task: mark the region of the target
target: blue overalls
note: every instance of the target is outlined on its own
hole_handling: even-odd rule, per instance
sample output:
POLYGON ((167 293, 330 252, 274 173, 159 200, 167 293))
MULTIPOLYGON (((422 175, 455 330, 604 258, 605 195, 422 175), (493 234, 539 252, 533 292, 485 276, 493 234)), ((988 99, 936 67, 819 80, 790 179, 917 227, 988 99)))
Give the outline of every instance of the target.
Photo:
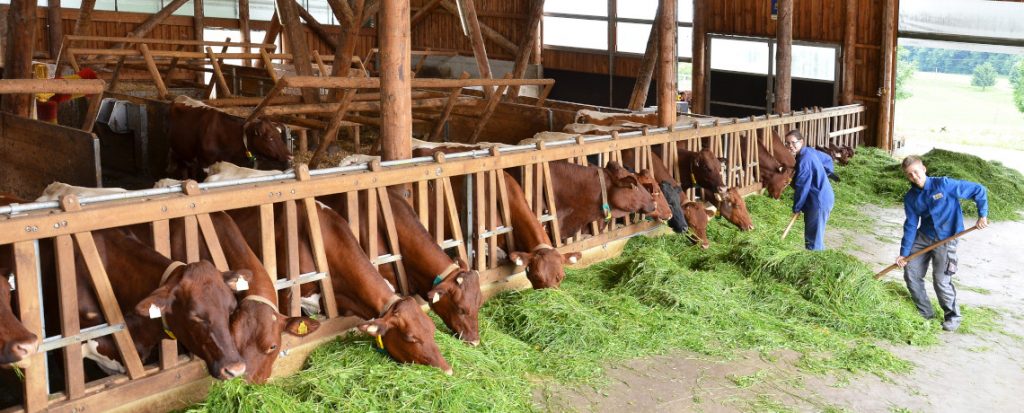
POLYGON ((835 173, 834 163, 831 156, 823 152, 815 150, 815 152, 820 160, 826 172, 826 176, 830 179, 834 181, 839 181, 838 177, 835 173))
POLYGON ((828 179, 828 172, 822 162, 822 155, 827 156, 808 146, 804 146, 798 153, 796 157, 797 162, 795 175, 793 179, 794 195, 793 213, 802 212, 804 216, 805 230, 805 247, 809 250, 823 250, 825 227, 834 204, 834 193, 828 179))

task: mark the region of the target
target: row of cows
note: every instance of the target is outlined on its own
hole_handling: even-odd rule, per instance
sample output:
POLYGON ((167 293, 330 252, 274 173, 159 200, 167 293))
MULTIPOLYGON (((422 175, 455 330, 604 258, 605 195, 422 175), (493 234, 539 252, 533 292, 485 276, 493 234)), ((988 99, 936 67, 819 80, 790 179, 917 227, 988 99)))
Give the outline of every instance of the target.
MULTIPOLYGON (((210 214, 230 270, 222 273, 211 262, 211 254, 202 241, 201 261, 186 264, 185 224, 176 219, 171 226, 171 258, 156 252, 149 224, 93 232, 96 245, 141 360, 153 361, 163 338, 174 338, 190 353, 204 360, 211 375, 222 380, 241 376, 254 383, 266 381, 280 352, 282 334, 305 336, 315 331, 320 323, 307 316, 284 316, 278 304, 291 302, 291 289, 278 291, 255 252, 260 246, 260 213, 254 208, 210 214)), ((738 189, 724 186, 720 160, 709 151, 679 151, 678 176, 690 177, 677 182, 656 152, 650 170, 636 171, 632 153, 623 153, 623 165, 585 166, 562 161, 550 164, 560 232, 566 237, 586 229, 592 221, 605 223, 636 212, 671 223, 677 231, 691 230, 705 248, 707 218, 717 213, 744 231, 754 228, 738 189), (689 188, 699 188, 712 206, 679 198, 689 188)), ((449 373, 453 372, 434 341, 434 325, 413 297, 402 297, 394 290, 398 280, 392 265, 374 266, 346 221, 348 203, 339 195, 319 198, 318 217, 326 253, 328 273, 339 313, 368 320, 357 328, 374 338, 380 349, 399 362, 431 365, 449 373)), ((290 158, 278 125, 265 120, 244 123, 215 110, 177 101, 171 111, 172 157, 182 178, 208 174, 206 181, 227 180, 268 173, 235 166, 230 162, 254 165, 258 159, 286 163, 290 158)), ((477 316, 481 302, 479 274, 440 248, 400 192, 388 191, 411 296, 420 296, 454 334, 470 345, 481 344, 477 316)), ((533 288, 556 288, 565 277, 564 266, 579 259, 579 253, 562 254, 552 247, 552 240, 527 203, 516 167, 502 173, 508 189, 514 244, 501 246, 515 265, 524 267, 533 288)), ((3 284, 0 293, 0 366, 16 365, 35 352, 40 338, 24 328, 14 316, 11 293, 17 286, 3 284)), ((106 323, 89 278, 89 266, 76 248, 78 314, 82 329, 106 323)), ((761 146, 761 177, 774 197, 779 197, 770 182, 785 182, 795 163, 778 142, 771 152, 761 146)), ((110 336, 84 342, 83 355, 107 374, 124 373, 125 367, 110 336)), ((59 320, 52 244, 40 241, 46 319, 59 320)), ((286 220, 280 204, 274 208, 278 274, 287 274, 286 220)), ((84 196, 121 191, 52 184, 37 200, 55 200, 70 194, 84 196)), ((317 282, 300 286, 304 313, 314 315, 325 303, 317 282)), ((316 272, 312 241, 299 232, 299 273, 316 272)), ((473 149, 462 145, 423 145, 415 149, 414 157, 473 149)), ((0 274, 10 274, 14 267, 11 245, 0 246, 0 274)), ((452 182, 458 205, 466 205, 466 185, 456 176, 452 182)), ((360 219, 360 240, 374 230, 383 244, 385 228, 368 228, 368 219, 360 219)), ((29 202, 4 194, 0 205, 29 202)), ((57 323, 50 322, 46 336, 58 335, 57 323)), ((379 212, 366 210, 367 202, 359 202, 361 216, 379 212)), ((59 376, 60 363, 51 363, 51 377, 59 376)), ((9 371, 0 371, 0 379, 9 378, 9 371)), ((299 220, 305 220, 305 210, 299 208, 299 220)))

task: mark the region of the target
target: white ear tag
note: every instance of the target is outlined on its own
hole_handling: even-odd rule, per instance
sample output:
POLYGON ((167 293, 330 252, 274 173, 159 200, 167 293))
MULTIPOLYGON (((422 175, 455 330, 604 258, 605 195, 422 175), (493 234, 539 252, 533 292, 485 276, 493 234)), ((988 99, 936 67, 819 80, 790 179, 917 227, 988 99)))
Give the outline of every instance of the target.
POLYGON ((521 258, 517 257, 515 261, 515 265, 518 266, 523 266, 524 264, 523 260, 521 258))
POLYGON ((569 262, 572 264, 578 263, 577 262, 578 260, 576 256, 572 256, 569 258, 569 262))
POLYGON ((8 277, 8 282, 10 285, 10 290, 12 291, 16 290, 16 278, 14 274, 10 273, 8 277))
POLYGON ((367 326, 366 332, 369 334, 376 334, 378 330, 378 328, 376 325, 372 325, 368 327, 367 326))
POLYGON ((463 283, 463 276, 462 278, 461 276, 456 278, 456 282, 459 286, 460 285, 463 283))
POLYGON ((249 283, 243 278, 239 277, 239 278, 236 283, 236 288, 235 288, 237 292, 245 291, 249 289, 249 283))
POLYGON ((160 318, 162 314, 160 308, 155 305, 156 304, 151 304, 150 308, 149 309, 149 316, 151 319, 160 318))
POLYGON ((432 303, 436 303, 439 302, 440 298, 440 294, 439 293, 435 293, 432 299, 432 303))

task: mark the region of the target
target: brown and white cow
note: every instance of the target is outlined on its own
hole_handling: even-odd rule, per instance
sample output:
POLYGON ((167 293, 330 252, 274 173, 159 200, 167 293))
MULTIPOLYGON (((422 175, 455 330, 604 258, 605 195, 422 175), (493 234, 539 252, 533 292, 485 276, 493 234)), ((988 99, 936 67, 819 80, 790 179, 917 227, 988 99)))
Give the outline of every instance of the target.
MULTIPOLYGON (((347 221, 331 208, 323 205, 317 210, 337 308, 345 315, 354 315, 368 320, 358 328, 373 337, 389 356, 399 362, 422 364, 436 367, 450 374, 453 370, 442 355, 434 339, 435 326, 412 297, 400 297, 372 264, 352 233, 347 221)), ((228 211, 242 230, 249 245, 255 248, 260 242, 259 212, 252 208, 245 210, 228 211)), ((287 274, 287 222, 280 203, 275 209, 275 227, 279 274, 287 274)), ((315 268, 311 245, 307 234, 300 232, 298 243, 300 273, 313 272, 315 268)), ((305 301, 319 305, 319 288, 313 283, 305 283, 300 289, 305 301)), ((305 210, 300 208, 297 215, 300 222, 306 219, 305 210)), ((286 290, 280 299, 287 301, 291 297, 286 290)))
MULTIPOLYGON (((470 271, 464 262, 454 262, 435 241, 433 236, 424 228, 413 209, 398 192, 397 187, 388 191, 393 218, 398 229, 398 243, 411 294, 420 296, 458 338, 474 346, 480 343, 478 314, 482 301, 480 290, 480 277, 477 271, 470 271)), ((347 206, 343 196, 329 196, 322 199, 324 203, 342 213, 347 213, 347 206)), ((380 273, 393 285, 398 285, 398 278, 393 266, 389 264, 379 266, 380 273)), ((377 239, 382 251, 386 237, 383 218, 378 215, 377 239)), ((368 237, 367 219, 361 219, 361 237, 368 237)), ((366 208, 367 202, 361 202, 359 213, 365 218, 369 212, 366 208)))
POLYGON ((792 179, 794 172, 793 168, 786 167, 777 159, 772 154, 762 143, 758 142, 758 162, 760 178, 763 188, 767 191, 769 196, 775 199, 780 199, 783 191, 788 186, 792 179))
POLYGON ((259 165, 282 170, 291 159, 280 124, 264 119, 258 118, 248 123, 243 119, 228 114, 185 97, 180 97, 172 103, 168 117, 169 130, 168 137, 170 146, 169 169, 174 177, 200 179, 200 170, 218 161, 228 161, 238 165, 255 165, 259 157, 269 161, 259 165))

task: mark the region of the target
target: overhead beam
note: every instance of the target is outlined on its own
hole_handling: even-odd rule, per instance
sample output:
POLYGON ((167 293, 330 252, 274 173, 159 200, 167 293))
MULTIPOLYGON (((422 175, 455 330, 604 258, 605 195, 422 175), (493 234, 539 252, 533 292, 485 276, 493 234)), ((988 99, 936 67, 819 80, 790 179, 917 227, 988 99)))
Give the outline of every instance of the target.
POLYGON ((301 17, 315 34, 323 41, 331 47, 331 54, 335 54, 338 48, 338 44, 336 39, 332 38, 330 34, 323 25, 316 20, 310 13, 295 0, 296 6, 295 6, 301 17))
MULTIPOLYGON (((277 0, 277 6, 278 16, 290 50, 289 51, 293 58, 292 62, 296 72, 300 76, 312 76, 312 62, 305 36, 305 32, 300 22, 298 10, 295 0, 277 0)), ((315 103, 319 101, 319 96, 316 90, 306 88, 302 90, 302 95, 305 102, 310 103, 315 103)))
POLYGON ((411 19, 410 23, 410 27, 413 28, 428 15, 432 11, 440 4, 441 0, 430 0, 429 2, 421 7, 411 19))
MULTIPOLYGON (((464 18, 465 18, 471 45, 477 64, 480 78, 489 79, 493 77, 483 37, 481 26, 476 11, 474 0, 462 0, 461 4, 464 18)), ((493 91, 491 88, 484 88, 485 91, 489 97, 493 91)))
MULTIPOLYGON (((535 42, 539 42, 539 29, 543 16, 543 12, 544 0, 532 0, 528 20, 525 26, 523 42, 516 56, 513 69, 513 77, 520 79, 524 77, 529 61, 534 49, 535 42)), ((513 101, 519 96, 520 86, 514 86, 508 91, 507 98, 509 101, 513 101)))
MULTIPOLYGON (((159 11, 148 18, 140 24, 135 29, 128 33, 126 37, 135 37, 137 38, 144 37, 156 27, 160 23, 169 16, 190 0, 172 0, 169 4, 159 11)), ((120 43, 113 46, 114 49, 120 49, 125 47, 125 43, 120 43)))
MULTIPOLYGON (((481 31, 482 35, 503 49, 512 54, 517 53, 518 47, 504 36, 485 24, 477 20, 481 31)), ((453 0, 441 0, 441 6, 458 19, 459 16, 458 7, 453 0)), ((467 3, 463 2, 464 7, 469 8, 467 3)), ((468 15, 466 16, 467 22, 470 20, 468 15)), ((474 16, 475 14, 475 7, 474 9, 474 16)))
POLYGON ((678 90, 677 58, 678 50, 676 45, 678 25, 676 21, 677 11, 676 13, 677 0, 661 0, 659 6, 661 13, 658 17, 659 34, 658 43, 658 71, 657 75, 658 107, 658 113, 659 125, 665 127, 676 124, 676 105, 678 90))
POLYGON ((777 35, 774 102, 773 108, 775 113, 787 113, 791 111, 791 104, 792 82, 791 76, 792 60, 793 22, 793 0, 778 0, 777 35))

